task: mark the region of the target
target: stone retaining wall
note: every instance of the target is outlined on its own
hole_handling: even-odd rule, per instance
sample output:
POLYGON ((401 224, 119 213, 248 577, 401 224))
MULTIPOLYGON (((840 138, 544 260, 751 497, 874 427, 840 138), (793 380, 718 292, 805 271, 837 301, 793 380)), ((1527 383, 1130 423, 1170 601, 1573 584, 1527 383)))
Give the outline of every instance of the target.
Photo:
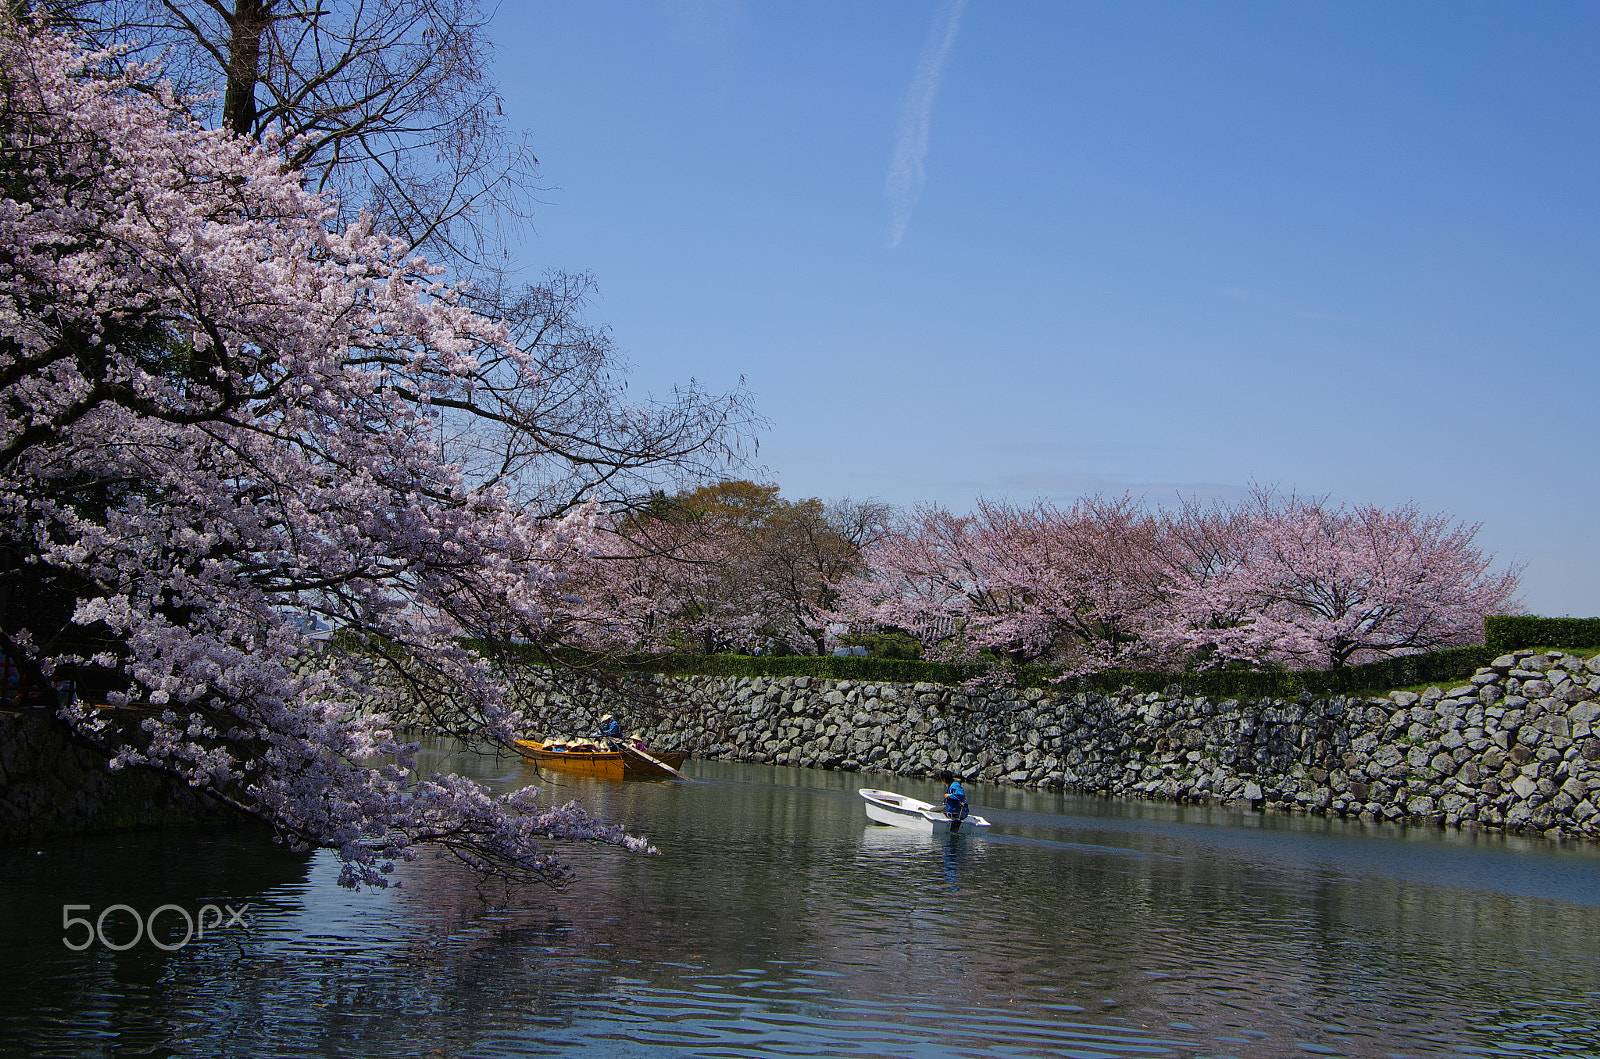
POLYGON ((609 681, 567 682, 563 690, 530 688, 529 729, 543 736, 589 734, 602 712, 615 711, 653 745, 687 750, 699 757, 923 776, 948 768, 969 779, 1119 796, 1231 802, 1298 811, 1600 838, 1600 658, 1518 651, 1501 657, 1457 687, 1368 698, 1226 701, 1168 693, 1062 694, 1033 688, 979 692, 934 684, 894 684, 805 678, 632 677, 609 681))
MULTIPOLYGON (((1168 693, 1066 694, 1037 689, 972 690, 933 684, 897 684, 803 678, 637 677, 563 680, 561 688, 526 686, 530 730, 543 736, 589 734, 603 712, 618 712, 653 745, 685 749, 700 757, 918 776, 950 769, 969 779, 1119 796, 1249 804, 1257 807, 1600 838, 1600 659, 1519 651, 1497 659, 1458 687, 1369 698, 1222 701, 1168 693)), ((175 780, 139 769, 112 774, 97 756, 71 744, 43 710, 0 711, 0 837, 224 818, 229 813, 175 780)))
POLYGON ((15 840, 47 834, 107 830, 238 818, 233 811, 189 788, 184 782, 143 768, 109 772, 105 758, 68 741, 61 725, 46 709, 0 709, 0 838, 15 840))

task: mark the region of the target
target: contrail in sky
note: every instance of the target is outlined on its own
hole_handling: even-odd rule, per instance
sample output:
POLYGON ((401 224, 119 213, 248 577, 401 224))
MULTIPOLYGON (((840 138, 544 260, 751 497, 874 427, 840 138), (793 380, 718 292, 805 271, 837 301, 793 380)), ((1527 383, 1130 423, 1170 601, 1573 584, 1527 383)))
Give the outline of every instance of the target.
POLYGON ((890 248, 899 245, 925 183, 924 163, 929 147, 929 132, 934 101, 947 60, 955 42, 966 0, 947 0, 931 26, 914 78, 908 90, 897 131, 895 153, 886 178, 885 191, 892 210, 890 248))

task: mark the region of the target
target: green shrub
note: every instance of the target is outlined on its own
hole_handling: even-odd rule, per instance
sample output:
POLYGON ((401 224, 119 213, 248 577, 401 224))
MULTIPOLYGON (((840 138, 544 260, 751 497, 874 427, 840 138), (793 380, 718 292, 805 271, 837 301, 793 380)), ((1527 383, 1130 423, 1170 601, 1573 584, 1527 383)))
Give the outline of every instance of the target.
POLYGON ((1484 647, 1465 647, 1381 660, 1376 662, 1330 670, 1251 671, 1216 670, 1193 673, 1165 673, 1126 671, 1107 671, 1066 683, 1084 690, 1110 691, 1128 685, 1142 692, 1162 691, 1176 684, 1188 694, 1220 698, 1293 698, 1307 692, 1319 697, 1340 694, 1382 693, 1394 688, 1416 684, 1464 680, 1495 657, 1498 652, 1484 647))
POLYGON ((1485 619, 1485 643, 1499 653, 1523 648, 1546 647, 1569 649, 1591 648, 1600 646, 1600 618, 1549 618, 1529 616, 1493 616, 1485 619))
POLYGON ((903 660, 917 660, 922 658, 923 646, 918 640, 906 634, 900 633, 887 633, 883 634, 852 634, 841 637, 840 642, 847 646, 858 646, 865 647, 871 656, 877 658, 903 660))

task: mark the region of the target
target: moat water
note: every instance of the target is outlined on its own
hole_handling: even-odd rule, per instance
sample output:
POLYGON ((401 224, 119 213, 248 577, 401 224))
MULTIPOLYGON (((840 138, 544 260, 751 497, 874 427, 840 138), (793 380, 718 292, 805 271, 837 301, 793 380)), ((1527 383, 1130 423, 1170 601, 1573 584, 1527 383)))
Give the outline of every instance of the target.
MULTIPOLYGON (((575 847, 578 883, 566 892, 479 882, 451 864, 425 859, 400 868, 398 889, 354 894, 338 888, 331 854, 291 855, 253 831, 159 831, 61 840, 0 850, 0 1056, 255 1056, 980 1057, 1600 1056, 1600 848, 1523 839, 1075 797, 971 785, 972 804, 994 824, 989 835, 936 838, 868 824, 855 788, 876 785, 932 800, 938 787, 922 781, 715 762, 689 762, 697 783, 609 783, 545 774, 547 797, 573 799, 653 840, 660 857, 575 847), (152 935, 134 929, 160 907, 152 935), (207 930, 180 945, 191 920, 207 930)), ((504 788, 542 781, 524 762, 432 750, 436 762, 504 788)))

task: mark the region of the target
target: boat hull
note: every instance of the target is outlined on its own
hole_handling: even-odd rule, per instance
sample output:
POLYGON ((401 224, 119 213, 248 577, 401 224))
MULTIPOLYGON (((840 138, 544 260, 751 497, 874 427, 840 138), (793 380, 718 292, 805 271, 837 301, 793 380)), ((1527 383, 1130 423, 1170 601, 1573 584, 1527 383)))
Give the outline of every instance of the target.
POLYGON ((929 803, 881 790, 862 788, 857 792, 862 796, 869 819, 888 825, 933 834, 956 833, 981 833, 991 825, 981 816, 970 815, 959 821, 959 826, 940 809, 929 803))
MULTIPOLYGON (((517 750, 542 768, 612 780, 675 778, 673 773, 658 767, 641 755, 614 750, 547 750, 549 744, 534 740, 517 740, 517 750)), ((688 754, 681 752, 651 751, 650 756, 673 769, 681 767, 688 754)))

